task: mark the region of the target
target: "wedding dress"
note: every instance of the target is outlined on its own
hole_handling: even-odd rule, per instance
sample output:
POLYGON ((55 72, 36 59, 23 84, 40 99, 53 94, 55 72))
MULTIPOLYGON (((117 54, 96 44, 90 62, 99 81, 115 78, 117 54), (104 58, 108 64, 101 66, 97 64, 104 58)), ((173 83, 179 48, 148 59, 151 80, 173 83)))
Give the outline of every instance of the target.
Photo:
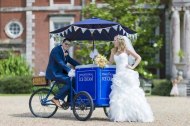
POLYGON ((125 67, 128 63, 128 54, 126 53, 122 53, 119 55, 114 55, 114 59, 116 63, 116 73, 113 77, 112 81, 111 92, 109 96, 110 98, 110 108, 108 113, 108 117, 113 121, 119 121, 124 122, 122 121, 137 122, 151 122, 154 120, 153 113, 149 105, 146 100, 144 91, 140 88, 139 76, 138 72, 135 71, 125 67))

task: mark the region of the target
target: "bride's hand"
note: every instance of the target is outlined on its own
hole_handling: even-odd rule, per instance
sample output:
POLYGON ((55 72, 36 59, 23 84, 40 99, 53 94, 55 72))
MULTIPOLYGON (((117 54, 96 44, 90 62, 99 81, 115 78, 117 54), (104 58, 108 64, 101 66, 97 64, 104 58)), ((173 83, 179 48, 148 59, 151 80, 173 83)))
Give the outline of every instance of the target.
POLYGON ((134 69, 131 65, 127 65, 126 67, 133 70, 134 69))

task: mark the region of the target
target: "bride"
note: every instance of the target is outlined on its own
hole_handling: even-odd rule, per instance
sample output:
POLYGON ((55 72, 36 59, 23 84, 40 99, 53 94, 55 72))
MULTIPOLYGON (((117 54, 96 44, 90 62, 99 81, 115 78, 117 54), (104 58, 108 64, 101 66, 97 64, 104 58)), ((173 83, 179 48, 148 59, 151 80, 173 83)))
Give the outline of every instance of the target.
POLYGON ((108 113, 108 117, 113 121, 121 121, 121 122, 125 121, 134 122, 152 122, 154 119, 152 111, 149 105, 146 100, 144 91, 140 88, 139 76, 138 72, 134 71, 133 69, 140 63, 141 59, 141 58, 135 51, 130 41, 127 37, 118 35, 114 37, 114 47, 111 51, 110 60, 109 60, 112 64, 115 60, 116 66, 116 73, 113 77, 112 81, 111 92, 109 96, 110 98, 110 108, 108 113), (127 62, 132 62, 130 61, 135 61, 132 66, 127 62))

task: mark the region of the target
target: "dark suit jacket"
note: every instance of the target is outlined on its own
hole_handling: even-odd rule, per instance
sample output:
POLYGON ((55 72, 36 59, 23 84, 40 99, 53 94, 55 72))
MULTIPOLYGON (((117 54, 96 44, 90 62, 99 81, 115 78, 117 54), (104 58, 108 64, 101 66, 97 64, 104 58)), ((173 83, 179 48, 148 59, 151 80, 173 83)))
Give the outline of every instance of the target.
POLYGON ((58 46, 57 46, 53 48, 50 54, 49 60, 46 72, 46 78, 50 80, 54 80, 60 82, 64 82, 67 77, 68 79, 68 73, 71 69, 67 64, 67 62, 74 66, 80 65, 77 61, 73 59, 68 55, 65 57, 64 58, 64 53, 61 46, 62 45, 58 46))

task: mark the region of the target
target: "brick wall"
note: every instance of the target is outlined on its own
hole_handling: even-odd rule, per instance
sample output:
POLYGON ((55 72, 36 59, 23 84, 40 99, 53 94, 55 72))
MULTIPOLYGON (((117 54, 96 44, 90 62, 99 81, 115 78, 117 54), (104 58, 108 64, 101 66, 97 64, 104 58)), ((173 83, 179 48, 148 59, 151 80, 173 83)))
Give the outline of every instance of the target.
POLYGON ((0 0, 0 7, 25 7, 26 5, 26 0, 0 0))

